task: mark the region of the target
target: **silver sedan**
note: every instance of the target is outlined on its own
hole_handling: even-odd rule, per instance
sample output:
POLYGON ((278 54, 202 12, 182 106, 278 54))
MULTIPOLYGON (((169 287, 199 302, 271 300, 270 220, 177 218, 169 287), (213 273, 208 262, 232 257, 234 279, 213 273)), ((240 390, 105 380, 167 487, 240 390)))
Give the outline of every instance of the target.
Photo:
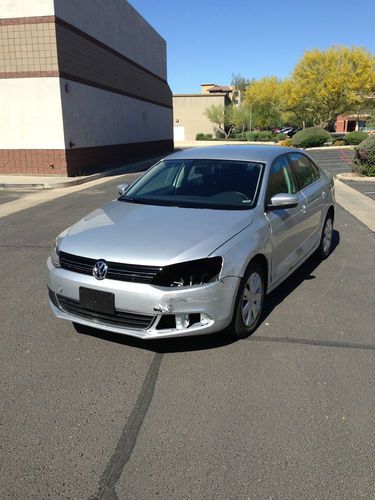
POLYGON ((335 204, 333 181, 304 151, 274 146, 220 146, 187 150, 172 154, 156 164, 131 186, 121 185, 119 198, 96 210, 63 232, 56 240, 47 263, 49 272, 48 284, 50 306, 57 317, 76 323, 147 339, 204 334, 226 330, 237 339, 251 334, 259 324, 266 295, 276 288, 313 253, 324 259, 331 252, 335 204))

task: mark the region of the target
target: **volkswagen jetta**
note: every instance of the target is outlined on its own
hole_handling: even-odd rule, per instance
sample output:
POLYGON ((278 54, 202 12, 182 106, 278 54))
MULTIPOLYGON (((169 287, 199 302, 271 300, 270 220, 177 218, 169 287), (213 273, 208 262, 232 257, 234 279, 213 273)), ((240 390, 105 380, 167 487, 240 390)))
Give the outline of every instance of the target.
POLYGON ((96 210, 60 234, 54 244, 48 261, 49 277, 48 281, 50 306, 57 317, 77 323, 146 339, 201 334, 221 331, 226 328, 237 339, 252 334, 259 323, 266 295, 279 285, 314 252, 325 259, 331 251, 334 214, 334 187, 332 178, 318 167, 304 151, 274 146, 219 146, 181 151, 166 157, 151 168, 131 186, 123 185, 119 198, 96 210))

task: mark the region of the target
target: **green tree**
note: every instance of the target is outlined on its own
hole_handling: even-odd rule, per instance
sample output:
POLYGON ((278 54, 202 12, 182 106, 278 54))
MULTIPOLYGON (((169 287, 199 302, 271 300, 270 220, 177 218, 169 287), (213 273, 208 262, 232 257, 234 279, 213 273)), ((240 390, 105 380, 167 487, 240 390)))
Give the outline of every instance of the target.
POLYGON ((219 105, 213 105, 206 109, 205 113, 208 118, 212 123, 216 125, 217 130, 225 137, 223 138, 228 138, 233 130, 234 127, 230 120, 231 112, 230 107, 223 106, 219 105))
POLYGON ((325 51, 315 50, 306 52, 293 71, 289 85, 289 92, 285 108, 305 117, 309 117, 316 125, 332 127, 337 115, 363 104, 365 96, 375 93, 375 56, 365 49, 357 47, 350 48, 341 46, 335 46, 325 51))
POLYGON ((283 89, 283 82, 274 76, 266 77, 259 80, 254 80, 247 88, 245 98, 246 105, 251 109, 252 121, 252 126, 261 129, 269 129, 281 125, 283 120, 282 119, 281 113, 283 109, 282 103, 283 89))
POLYGON ((230 124, 234 127, 236 131, 241 131, 243 132, 250 127, 252 117, 251 116, 251 110, 249 106, 245 104, 243 104, 237 107, 231 106, 227 108, 227 119, 230 124))
POLYGON ((282 84, 282 92, 281 101, 282 117, 283 123, 303 128, 319 125, 316 122, 316 115, 314 110, 310 107, 311 103, 308 103, 304 100, 299 98, 293 86, 291 79, 285 79, 282 84))
POLYGON ((235 89, 240 91, 244 93, 246 89, 251 82, 251 80, 245 77, 244 77, 240 74, 234 74, 233 72, 232 76, 231 85, 235 87, 235 89))

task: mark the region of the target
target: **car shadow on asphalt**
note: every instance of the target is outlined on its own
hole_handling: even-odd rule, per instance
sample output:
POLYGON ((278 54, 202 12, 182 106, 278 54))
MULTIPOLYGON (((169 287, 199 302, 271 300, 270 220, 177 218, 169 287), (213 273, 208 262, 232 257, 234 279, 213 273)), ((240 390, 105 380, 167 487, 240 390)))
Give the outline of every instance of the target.
MULTIPOLYGON (((268 317, 275 308, 299 286, 306 280, 310 280, 315 279, 315 275, 313 273, 317 267, 321 264, 321 260, 314 255, 312 255, 304 264, 294 271, 294 273, 278 287, 268 295, 263 309, 262 322, 268 317)), ((340 243, 340 235, 338 231, 334 230, 333 232, 332 249, 331 253, 328 259, 332 258, 332 254, 340 243)))
MULTIPOLYGON (((184 352, 214 349, 227 346, 236 342, 227 331, 218 332, 213 334, 189 337, 149 340, 144 340, 133 337, 112 332, 107 332, 95 328, 82 325, 74 324, 75 329, 79 333, 87 335, 121 345, 127 346, 162 354, 167 353, 184 352)), ((281 285, 268 295, 263 311, 261 323, 264 322, 274 309, 286 298, 305 280, 315 279, 313 272, 319 266, 320 261, 313 255, 301 266, 281 285)), ((340 236, 338 231, 334 230, 333 237, 332 254, 340 243, 340 236)))
POLYGON ((144 340, 133 337, 112 332, 107 332, 83 325, 74 324, 74 327, 78 333, 85 334, 104 340, 127 346, 162 354, 171 353, 195 351, 220 348, 235 342, 225 331, 212 334, 189 337, 149 340, 144 340))

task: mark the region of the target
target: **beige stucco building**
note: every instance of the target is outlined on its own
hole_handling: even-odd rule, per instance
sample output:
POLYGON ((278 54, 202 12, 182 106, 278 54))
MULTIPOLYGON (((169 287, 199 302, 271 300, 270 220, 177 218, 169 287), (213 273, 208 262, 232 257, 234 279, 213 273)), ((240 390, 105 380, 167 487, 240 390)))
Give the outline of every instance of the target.
POLYGON ((126 0, 0 0, 0 173, 21 174, 61 174, 75 175, 124 161, 133 155, 170 150, 173 146, 172 94, 167 82, 166 42, 126 0))
POLYGON ((215 137, 216 126, 208 118, 205 113, 207 109, 213 105, 224 107, 229 99, 225 93, 217 93, 215 94, 179 94, 173 96, 174 130, 174 141, 181 141, 195 140, 197 133, 211 134, 215 137))
POLYGON ((174 94, 173 99, 174 127, 174 141, 186 141, 195 140, 197 134, 201 133, 206 134, 212 134, 214 138, 217 131, 217 125, 211 122, 206 115, 206 110, 213 105, 222 107, 223 108, 228 105, 239 106, 241 102, 241 93, 232 86, 223 86, 212 83, 203 83, 201 86, 201 94, 174 94))

